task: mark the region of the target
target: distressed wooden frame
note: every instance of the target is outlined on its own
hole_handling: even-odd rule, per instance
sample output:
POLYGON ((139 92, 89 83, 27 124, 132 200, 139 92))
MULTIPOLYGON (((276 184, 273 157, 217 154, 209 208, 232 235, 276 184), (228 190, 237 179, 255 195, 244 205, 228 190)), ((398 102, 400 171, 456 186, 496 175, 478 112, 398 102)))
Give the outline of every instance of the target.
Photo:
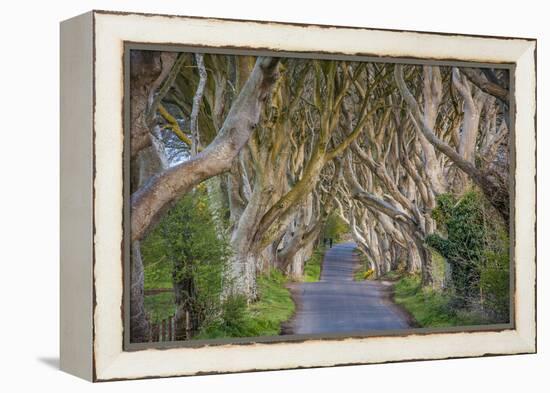
POLYGON ((93 381, 328 366, 508 354, 536 352, 536 100, 536 39, 489 37, 292 24, 92 11, 61 24, 61 366, 63 370, 93 381), (151 349, 124 347, 123 279, 124 275, 123 208, 124 112, 124 51, 129 42, 159 45, 254 50, 349 56, 382 57, 386 59, 428 59, 434 62, 474 62, 512 65, 515 100, 514 126, 515 130, 515 189, 513 205, 515 283, 513 324, 505 329, 486 331, 415 332, 399 336, 339 338, 324 340, 318 338, 296 341, 208 346, 151 349))

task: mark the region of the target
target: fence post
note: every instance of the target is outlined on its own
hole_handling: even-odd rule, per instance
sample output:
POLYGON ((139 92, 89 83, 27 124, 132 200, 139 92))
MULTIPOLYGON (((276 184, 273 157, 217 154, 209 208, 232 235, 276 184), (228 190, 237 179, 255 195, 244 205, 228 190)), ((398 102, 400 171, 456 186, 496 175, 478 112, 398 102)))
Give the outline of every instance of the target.
POLYGON ((175 329, 176 331, 175 322, 175 316, 173 316, 170 318, 170 322, 172 327, 172 332, 171 341, 175 341, 175 329))
POLYGON ((186 332, 186 339, 189 340, 190 338, 191 323, 190 318, 190 314, 188 310, 186 310, 185 315, 185 320, 186 326, 185 324, 186 332))

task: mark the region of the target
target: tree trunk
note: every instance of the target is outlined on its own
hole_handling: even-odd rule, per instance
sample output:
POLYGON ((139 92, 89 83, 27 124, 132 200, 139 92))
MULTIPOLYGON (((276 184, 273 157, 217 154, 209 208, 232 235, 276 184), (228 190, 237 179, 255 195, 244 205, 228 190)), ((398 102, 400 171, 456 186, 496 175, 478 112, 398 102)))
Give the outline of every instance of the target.
POLYGON ((191 317, 194 315, 193 310, 193 300, 196 299, 196 292, 195 283, 193 277, 180 277, 182 266, 175 265, 173 273, 173 283, 176 307, 175 319, 176 331, 176 340, 186 340, 190 338, 190 331, 193 330, 193 325, 191 317))
POLYGON ((130 117, 131 157, 136 158, 139 152, 151 144, 150 133, 152 131, 150 123, 152 98, 162 83, 166 78, 176 60, 177 54, 168 52, 146 51, 131 51, 130 70, 130 117))
MULTIPOLYGON (((423 92, 424 102, 424 121, 433 129, 435 126, 439 108, 442 98, 442 82, 439 67, 435 66, 423 66, 424 80, 423 92)), ((419 134, 419 139, 424 155, 425 165, 425 169, 433 189, 437 195, 446 192, 446 184, 441 165, 436 154, 434 147, 426 138, 423 134, 419 134)))
POLYGON ((144 278, 144 272, 139 240, 132 243, 131 268, 131 275, 132 279, 130 293, 130 341, 133 343, 145 342, 149 341, 149 324, 144 305, 144 290, 143 286, 144 278))

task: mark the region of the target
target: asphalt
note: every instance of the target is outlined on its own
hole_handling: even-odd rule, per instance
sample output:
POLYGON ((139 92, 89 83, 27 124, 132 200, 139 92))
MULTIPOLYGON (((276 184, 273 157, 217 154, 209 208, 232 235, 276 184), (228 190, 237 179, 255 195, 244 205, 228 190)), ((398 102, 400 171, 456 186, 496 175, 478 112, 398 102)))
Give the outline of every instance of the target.
POLYGON ((326 251, 323 262, 320 281, 312 283, 294 283, 289 285, 298 309, 286 328, 289 334, 303 334, 352 333, 357 334, 390 330, 406 329, 411 327, 406 314, 390 300, 391 284, 378 281, 353 281, 353 271, 357 265, 357 257, 353 251, 355 247, 355 243, 343 243, 335 245, 326 251))

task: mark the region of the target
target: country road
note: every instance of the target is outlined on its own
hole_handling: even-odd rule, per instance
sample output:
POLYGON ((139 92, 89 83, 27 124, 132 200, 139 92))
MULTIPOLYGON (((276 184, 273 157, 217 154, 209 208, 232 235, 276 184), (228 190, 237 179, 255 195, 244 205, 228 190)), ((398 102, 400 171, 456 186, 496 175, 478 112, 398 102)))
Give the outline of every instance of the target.
POLYGON ((374 281, 367 281, 357 282, 353 280, 353 273, 357 258, 353 251, 355 247, 354 243, 335 244, 332 249, 327 249, 324 257, 320 281, 312 283, 294 283, 289 285, 297 306, 296 313, 289 323, 287 329, 290 334, 363 333, 384 330, 406 329, 410 327, 405 313, 389 299, 389 287, 382 282, 374 281))

